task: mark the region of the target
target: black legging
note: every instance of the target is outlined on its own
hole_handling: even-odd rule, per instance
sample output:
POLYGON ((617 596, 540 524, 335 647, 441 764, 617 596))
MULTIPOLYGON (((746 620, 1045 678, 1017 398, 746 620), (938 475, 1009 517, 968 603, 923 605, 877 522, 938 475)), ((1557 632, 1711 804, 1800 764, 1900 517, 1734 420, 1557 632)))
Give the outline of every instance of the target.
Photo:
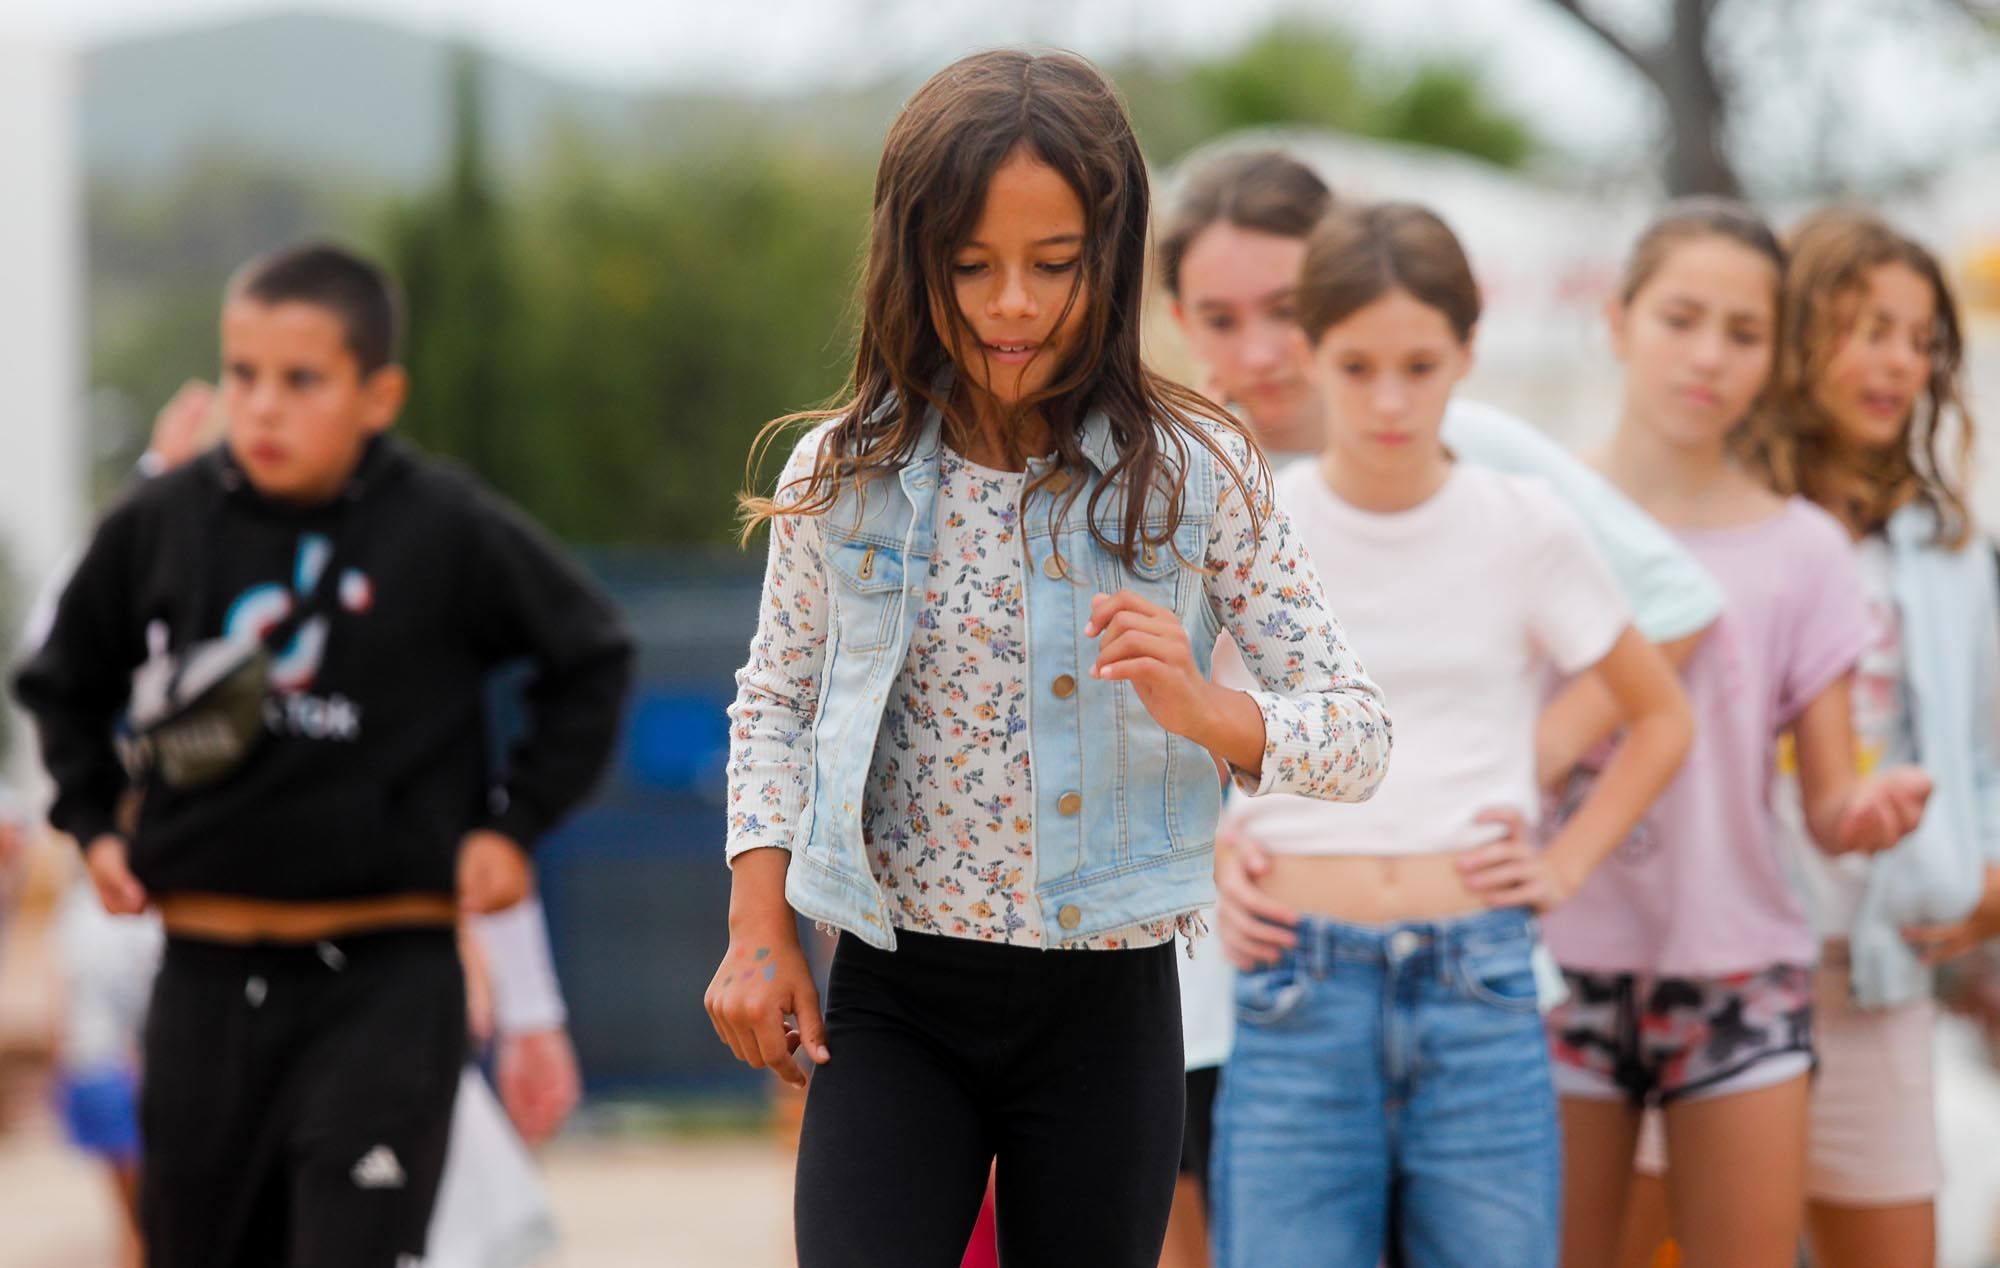
POLYGON ((997 1165, 996 1211, 1001 1259, 1006 1265, 1153 1268, 1161 1252, 1175 1180, 1183 1117, 1182 1040, 1174 943, 1133 951, 1035 950, 898 931, 898 951, 885 953, 844 934, 836 947, 827 1000, 829 1064, 814 1071, 804 1115, 795 1192, 795 1231, 800 1268, 957 1268, 980 1205, 990 1165, 997 1165))

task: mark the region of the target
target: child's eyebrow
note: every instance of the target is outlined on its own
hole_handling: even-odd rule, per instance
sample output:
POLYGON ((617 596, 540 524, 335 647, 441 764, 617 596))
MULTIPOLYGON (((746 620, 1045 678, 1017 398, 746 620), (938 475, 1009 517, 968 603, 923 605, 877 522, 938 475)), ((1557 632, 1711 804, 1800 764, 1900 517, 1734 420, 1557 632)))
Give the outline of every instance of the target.
MULTIPOLYGON (((1298 291, 1298 286, 1288 284, 1261 295, 1255 296, 1245 302, 1244 306, 1255 307, 1264 306, 1295 299, 1298 291)), ((1238 305, 1233 301, 1210 299, 1196 301, 1194 306, 1197 311, 1221 311, 1231 309, 1238 305)))
MULTIPOLYGON (((1037 239, 1029 245, 1038 247, 1082 244, 1084 235, 1078 233, 1068 233, 1037 239)), ((964 247, 985 249, 989 246, 982 241, 974 239, 965 242, 964 247)))

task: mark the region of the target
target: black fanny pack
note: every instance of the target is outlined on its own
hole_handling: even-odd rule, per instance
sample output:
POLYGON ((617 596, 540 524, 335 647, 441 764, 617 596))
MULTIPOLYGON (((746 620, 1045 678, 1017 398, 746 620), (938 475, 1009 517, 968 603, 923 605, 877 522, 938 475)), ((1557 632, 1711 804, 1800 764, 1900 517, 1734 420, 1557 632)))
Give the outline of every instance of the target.
POLYGON ((337 586, 336 558, 328 554, 311 594, 299 600, 290 614, 258 638, 195 640, 178 651, 154 655, 134 672, 126 719, 118 748, 132 783, 141 786, 154 779, 179 792, 215 785, 240 768, 261 743, 266 732, 264 716, 274 658, 310 620, 329 608, 337 586))

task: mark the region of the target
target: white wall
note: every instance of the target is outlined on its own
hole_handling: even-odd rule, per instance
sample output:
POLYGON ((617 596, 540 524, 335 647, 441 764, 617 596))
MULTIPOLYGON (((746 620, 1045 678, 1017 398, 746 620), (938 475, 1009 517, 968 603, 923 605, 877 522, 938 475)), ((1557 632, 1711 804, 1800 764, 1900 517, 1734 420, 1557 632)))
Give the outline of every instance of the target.
MULTIPOLYGON (((16 623, 85 528, 88 468, 82 425, 83 254, 74 121, 76 62, 67 51, 17 29, 0 5, 0 538, 17 584, 6 609, 16 623)), ((0 779, 37 791, 44 786, 30 729, 17 713, 12 752, 0 779)))
POLYGON ((84 525, 87 474, 86 449, 81 428, 82 218, 75 164, 73 58, 50 43, 12 30, 0 17, 0 191, 0 389, 0 541, 31 594, 76 540, 84 525))

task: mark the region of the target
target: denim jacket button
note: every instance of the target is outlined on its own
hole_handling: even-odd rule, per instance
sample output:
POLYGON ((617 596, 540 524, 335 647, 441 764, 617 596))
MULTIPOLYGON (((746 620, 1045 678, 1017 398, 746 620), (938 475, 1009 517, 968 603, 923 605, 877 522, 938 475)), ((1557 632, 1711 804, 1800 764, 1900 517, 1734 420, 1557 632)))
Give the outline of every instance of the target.
POLYGON ((1074 816, 1079 813, 1082 806, 1082 799, 1079 793, 1071 792, 1065 794, 1058 800, 1057 809, 1063 816, 1074 816))
POLYGON ((1066 930, 1073 930, 1080 924, 1081 916, 1079 908, 1073 904, 1062 906, 1058 913, 1058 921, 1061 927, 1066 930))
POLYGON ((1064 674, 1055 678, 1052 683, 1052 690, 1055 696, 1060 699, 1068 699, 1074 695, 1076 688, 1076 681, 1072 675, 1064 674))
POLYGON ((1060 554, 1053 554, 1044 562, 1043 571, 1048 578, 1060 580, 1068 574, 1060 554))

